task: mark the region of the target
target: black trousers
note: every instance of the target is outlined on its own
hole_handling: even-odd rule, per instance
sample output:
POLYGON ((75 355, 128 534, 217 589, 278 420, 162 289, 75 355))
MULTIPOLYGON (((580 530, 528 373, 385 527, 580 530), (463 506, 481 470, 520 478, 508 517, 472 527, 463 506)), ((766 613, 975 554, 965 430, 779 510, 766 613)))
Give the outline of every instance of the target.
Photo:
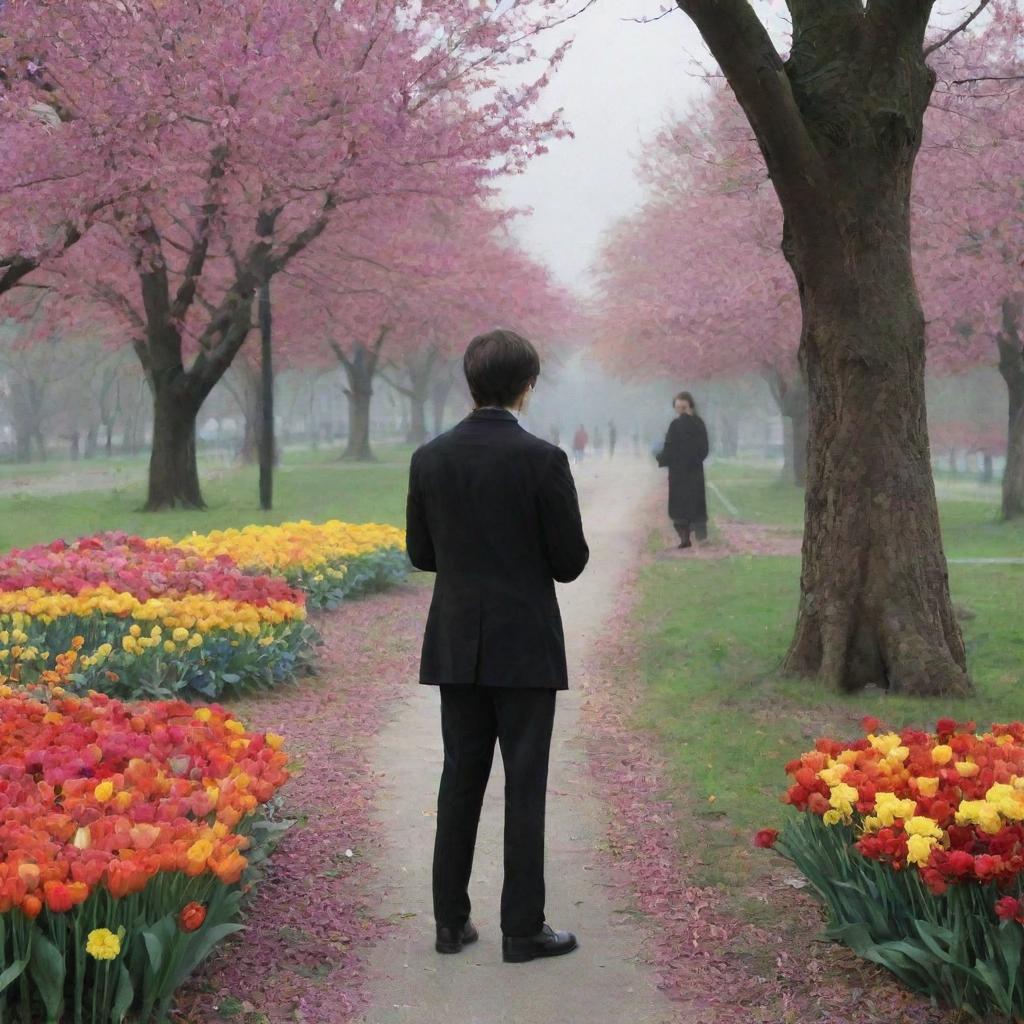
POLYGON ((483 798, 492 766, 495 741, 500 747, 505 770, 504 877, 501 901, 501 928, 504 936, 529 937, 540 931, 545 921, 544 830, 548 765, 556 698, 554 689, 440 686, 444 764, 438 796, 437 828, 433 864, 433 895, 436 924, 458 929, 469 919, 471 907, 468 889, 483 798))

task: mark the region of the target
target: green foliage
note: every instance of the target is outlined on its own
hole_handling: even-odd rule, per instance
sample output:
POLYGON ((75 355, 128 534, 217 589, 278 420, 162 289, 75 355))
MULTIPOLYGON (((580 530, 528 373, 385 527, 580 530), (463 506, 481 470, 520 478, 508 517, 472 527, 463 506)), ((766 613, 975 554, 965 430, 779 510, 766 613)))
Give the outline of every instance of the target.
MULTIPOLYGON (((126 629, 123 617, 96 614, 83 617, 67 615, 48 622, 35 618, 24 625, 28 645, 50 653, 69 650, 74 636, 84 637, 84 650, 91 653, 105 643, 114 648, 108 657, 85 668, 77 667, 65 687, 82 695, 94 689, 124 700, 158 700, 175 699, 215 701, 249 692, 268 690, 312 671, 317 636, 314 627, 303 619, 263 627, 258 636, 223 629, 206 632, 202 645, 194 649, 180 643, 169 653, 160 642, 142 653, 124 651, 121 642, 126 629)), ((26 668, 22 681, 32 682, 32 673, 26 668)))
POLYGON ((307 596, 307 606, 312 609, 334 610, 345 600, 382 590, 405 579, 409 571, 408 557, 404 550, 397 548, 388 548, 346 560, 337 570, 330 566, 318 567, 316 571, 300 570, 284 573, 290 585, 304 591, 307 596))
MULTIPOLYGON (((910 988, 954 1008, 966 1011, 974 1020, 1012 1022, 1024 1018, 1024 931, 1016 921, 999 921, 993 909, 998 898, 1006 894, 992 885, 956 884, 943 895, 935 895, 926 888, 917 869, 897 871, 863 856, 853 847, 854 829, 848 825, 826 826, 818 816, 802 812, 788 822, 775 847, 805 875, 824 904, 828 915, 827 936, 848 946, 859 955, 890 970, 910 988)), ((1024 885, 1019 883, 1009 895, 1024 896, 1024 885)))

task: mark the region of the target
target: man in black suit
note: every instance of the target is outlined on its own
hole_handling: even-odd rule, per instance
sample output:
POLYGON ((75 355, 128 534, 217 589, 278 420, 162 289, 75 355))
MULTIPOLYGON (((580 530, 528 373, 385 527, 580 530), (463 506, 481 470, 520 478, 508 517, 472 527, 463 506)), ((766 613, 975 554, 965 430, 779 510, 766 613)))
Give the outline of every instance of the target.
POLYGON ((505 767, 504 883, 500 907, 504 961, 521 962, 570 952, 578 946, 574 934, 553 930, 544 920, 544 821, 549 753, 557 691, 568 687, 565 646, 554 581, 569 582, 580 576, 589 558, 575 487, 565 452, 523 430, 516 419, 541 370, 538 355, 529 341, 510 331, 498 330, 473 339, 464 356, 464 370, 476 407, 469 417, 413 454, 407 511, 407 549, 414 567, 437 574, 423 645, 420 682, 439 686, 444 752, 433 866, 433 891, 438 953, 456 953, 479 936, 471 921, 468 890, 480 812, 497 741, 505 767))

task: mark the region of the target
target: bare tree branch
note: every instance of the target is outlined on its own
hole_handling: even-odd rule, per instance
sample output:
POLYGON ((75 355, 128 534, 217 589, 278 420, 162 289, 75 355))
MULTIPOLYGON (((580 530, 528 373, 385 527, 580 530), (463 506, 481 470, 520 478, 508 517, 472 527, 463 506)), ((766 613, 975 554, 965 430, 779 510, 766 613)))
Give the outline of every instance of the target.
POLYGON ((945 46, 954 38, 966 30, 990 4, 991 0, 980 0, 978 7, 959 25, 947 33, 933 44, 925 47, 924 52, 925 58, 945 46))
POLYGON ((815 200, 827 192, 828 185, 824 165, 801 114, 782 60, 763 25, 747 0, 677 0, 677 4, 693 21, 724 73, 754 130, 776 187, 787 209, 804 210, 809 222, 818 218, 815 200))

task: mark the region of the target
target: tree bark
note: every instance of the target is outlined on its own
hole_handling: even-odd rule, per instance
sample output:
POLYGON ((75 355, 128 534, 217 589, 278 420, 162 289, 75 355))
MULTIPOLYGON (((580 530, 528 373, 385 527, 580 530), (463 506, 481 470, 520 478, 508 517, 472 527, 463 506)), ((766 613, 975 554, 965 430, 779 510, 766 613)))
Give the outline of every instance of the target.
POLYGON ((846 268, 812 282, 802 273, 805 316, 801 353, 809 382, 810 434, 800 607, 796 633, 784 665, 791 671, 818 673, 831 684, 848 691, 872 684, 910 695, 961 695, 970 692, 963 641, 951 604, 928 446, 924 386, 924 321, 913 280, 908 248, 865 218, 856 256, 846 268), (872 296, 870 302, 852 300, 847 288, 872 296))
POLYGON ((261 510, 268 511, 272 509, 273 499, 273 474, 275 458, 274 405, 274 377, 272 343, 272 320, 270 286, 268 281, 260 285, 259 298, 259 316, 261 340, 261 408, 259 454, 259 493, 261 510))
POLYGON ((196 455, 196 430, 199 405, 182 400, 173 387, 157 386, 154 395, 154 421, 147 501, 145 507, 147 511, 172 508, 202 509, 206 507, 201 494, 196 455))
POLYGON ((1003 329, 997 338, 1000 372, 1007 385, 1008 395, 1008 425, 1006 463, 1002 484, 1002 516, 1005 521, 1024 516, 1024 339, 1021 334, 1021 304, 1008 299, 1003 302, 1003 329))
POLYGON ((418 446, 428 441, 427 414, 427 404, 431 399, 433 382, 439 354, 435 346, 430 347, 409 357, 403 367, 408 377, 409 384, 405 385, 385 377, 389 384, 409 401, 409 412, 406 431, 406 443, 418 446))
POLYGON ((370 417, 373 392, 373 383, 379 366, 381 350, 390 328, 384 325, 379 332, 376 341, 370 346, 360 343, 355 344, 350 355, 336 342, 330 341, 331 347, 345 371, 348 385, 345 391, 348 400, 349 428, 347 447, 342 456, 342 460, 366 462, 376 461, 370 443, 370 417))
POLYGON ((789 0, 794 36, 789 59, 784 63, 749 0, 677 0, 709 45, 753 128, 784 212, 783 250, 796 276, 803 314, 800 355, 809 390, 809 440, 801 593, 797 626, 784 666, 848 691, 872 683, 903 694, 962 695, 971 691, 963 642, 950 597, 929 455, 924 398, 924 322, 910 260, 910 184, 935 76, 925 63, 924 38, 934 0, 831 0, 827 3, 789 0))
POLYGON ((370 443, 370 419, 373 390, 372 385, 372 377, 358 370, 348 370, 349 386, 346 390, 348 400, 349 422, 348 446, 342 456, 343 460, 366 462, 376 461, 370 443))

